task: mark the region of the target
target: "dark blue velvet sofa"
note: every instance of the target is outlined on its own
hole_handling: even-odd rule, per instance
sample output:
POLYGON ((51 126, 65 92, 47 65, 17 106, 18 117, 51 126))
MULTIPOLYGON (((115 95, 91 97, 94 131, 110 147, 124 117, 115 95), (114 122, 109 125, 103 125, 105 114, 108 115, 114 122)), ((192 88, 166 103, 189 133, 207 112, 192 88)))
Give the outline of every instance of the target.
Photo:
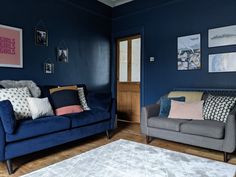
MULTIPOLYGON (((88 93, 86 92, 88 104, 91 110, 82 112, 83 113, 77 113, 60 116, 43 117, 35 120, 29 119, 23 120, 17 122, 17 126, 13 134, 9 134, 5 132, 1 120, 0 123, 0 161, 6 161, 7 167, 9 174, 13 173, 12 164, 12 159, 17 157, 52 147, 73 141, 93 135, 104 132, 106 132, 109 139, 109 130, 115 129, 116 104, 116 100, 111 98, 111 94, 105 93, 88 93)), ((49 86, 41 87, 42 97, 48 96, 48 90, 49 86)))

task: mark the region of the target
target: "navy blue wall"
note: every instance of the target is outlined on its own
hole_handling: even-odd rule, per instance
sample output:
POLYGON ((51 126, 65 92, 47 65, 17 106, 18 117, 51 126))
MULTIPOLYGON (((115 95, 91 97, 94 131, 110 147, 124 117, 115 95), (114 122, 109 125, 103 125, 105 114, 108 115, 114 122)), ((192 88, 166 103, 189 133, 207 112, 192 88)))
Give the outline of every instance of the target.
POLYGON ((64 84, 83 83, 87 84, 90 89, 101 89, 110 90, 110 45, 111 23, 111 8, 101 4, 93 0, 82 0, 78 1, 72 0, 20 0, 6 0, 1 2, 0 20, 0 24, 23 28, 23 41, 24 63, 24 69, 0 68, 0 79, 31 79, 40 84, 64 84), (41 20, 43 22, 38 25, 44 27, 45 26, 49 33, 49 47, 43 47, 35 46, 34 41, 34 29, 41 20), (60 63, 56 62, 56 56, 55 49, 63 39, 69 49, 69 63, 60 63), (49 57, 55 64, 55 73, 51 75, 44 74, 43 69, 43 64, 49 57))
MULTIPOLYGON (((144 47, 143 48, 143 73, 143 104, 153 103, 162 95, 174 88, 236 88, 236 73, 216 73, 212 74, 208 73, 208 54, 224 52, 236 51, 236 46, 231 46, 208 49, 208 29, 218 27, 236 24, 236 0, 176 0, 162 0, 158 1, 154 0, 136 0, 136 1, 117 7, 113 11, 113 36, 125 35, 133 30, 135 34, 138 28, 143 32, 144 47), (177 71, 177 37, 187 35, 196 34, 200 32, 202 39, 202 69, 193 71, 177 71), (153 64, 148 61, 150 56, 154 56, 156 60, 153 64)), ((113 70, 114 68, 115 58, 113 56, 113 70)))

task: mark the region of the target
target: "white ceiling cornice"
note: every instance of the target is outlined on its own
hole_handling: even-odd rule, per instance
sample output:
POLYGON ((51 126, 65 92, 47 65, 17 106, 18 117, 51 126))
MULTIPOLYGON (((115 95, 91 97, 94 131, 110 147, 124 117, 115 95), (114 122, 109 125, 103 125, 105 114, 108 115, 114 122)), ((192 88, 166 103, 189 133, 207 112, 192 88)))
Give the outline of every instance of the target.
POLYGON ((111 7, 115 7, 132 1, 134 0, 97 0, 111 7))

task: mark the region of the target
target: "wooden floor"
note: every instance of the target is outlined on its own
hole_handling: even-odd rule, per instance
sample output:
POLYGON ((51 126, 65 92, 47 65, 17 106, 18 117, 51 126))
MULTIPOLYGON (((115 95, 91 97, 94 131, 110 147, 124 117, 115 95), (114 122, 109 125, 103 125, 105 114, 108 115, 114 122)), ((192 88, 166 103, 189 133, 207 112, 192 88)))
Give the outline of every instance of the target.
MULTIPOLYGON (((132 124, 119 122, 117 130, 114 133, 111 139, 109 140, 106 139, 105 133, 87 138, 79 141, 73 142, 47 150, 41 151, 33 154, 18 158, 13 161, 16 172, 10 176, 15 177, 34 171, 55 163, 82 153, 92 149, 108 143, 120 139, 125 139, 142 143, 145 143, 145 137, 140 134, 139 124, 132 124)), ((223 161, 223 153, 215 151, 199 148, 158 139, 154 139, 150 144, 151 145, 168 149, 198 156, 216 160, 223 161)), ((0 177, 4 177, 8 176, 6 168, 4 163, 0 163, 0 177)), ((236 155, 232 155, 231 159, 228 163, 236 164, 236 155)))

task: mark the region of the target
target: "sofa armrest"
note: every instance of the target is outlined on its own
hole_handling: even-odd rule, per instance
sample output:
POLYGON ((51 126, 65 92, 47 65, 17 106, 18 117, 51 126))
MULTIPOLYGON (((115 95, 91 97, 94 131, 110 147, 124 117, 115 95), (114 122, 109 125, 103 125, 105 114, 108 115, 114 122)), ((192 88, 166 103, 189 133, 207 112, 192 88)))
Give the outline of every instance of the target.
POLYGON ((141 114, 141 133, 144 133, 142 134, 148 135, 147 128, 147 122, 150 117, 158 116, 160 109, 160 104, 153 104, 151 105, 147 105, 149 106, 142 107, 141 114))
POLYGON ((235 121, 236 117, 236 105, 233 110, 230 113, 227 119, 225 127, 225 137, 223 147, 223 151, 226 152, 230 153, 234 152, 234 151, 236 147, 236 119, 235 121))
POLYGON ((6 160, 5 157, 5 147, 6 141, 5 143, 6 139, 5 141, 6 138, 4 137, 6 137, 3 125, 2 126, 2 121, 0 121, 0 161, 2 161, 6 160))

